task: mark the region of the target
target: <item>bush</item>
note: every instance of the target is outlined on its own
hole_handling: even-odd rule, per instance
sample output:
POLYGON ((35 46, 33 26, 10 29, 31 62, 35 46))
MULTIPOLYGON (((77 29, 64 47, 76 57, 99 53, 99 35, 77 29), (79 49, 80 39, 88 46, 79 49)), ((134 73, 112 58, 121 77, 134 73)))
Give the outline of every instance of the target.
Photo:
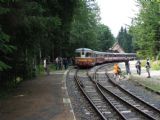
POLYGON ((160 70, 160 61, 155 61, 151 63, 151 68, 154 70, 160 70))
POLYGON ((56 68, 55 64, 50 64, 49 67, 50 72, 51 71, 55 71, 56 69, 56 68))
MULTIPOLYGON (((42 64, 38 66, 36 71, 36 75, 41 75, 45 73, 45 70, 42 64)), ((55 71, 56 69, 55 64, 51 64, 50 63, 49 68, 50 73, 51 71, 55 71)))
POLYGON ((146 63, 146 60, 141 60, 141 66, 144 67, 145 67, 146 63))
POLYGON ((43 65, 39 64, 41 65, 38 65, 36 70, 36 74, 39 75, 43 74, 45 71, 43 65))

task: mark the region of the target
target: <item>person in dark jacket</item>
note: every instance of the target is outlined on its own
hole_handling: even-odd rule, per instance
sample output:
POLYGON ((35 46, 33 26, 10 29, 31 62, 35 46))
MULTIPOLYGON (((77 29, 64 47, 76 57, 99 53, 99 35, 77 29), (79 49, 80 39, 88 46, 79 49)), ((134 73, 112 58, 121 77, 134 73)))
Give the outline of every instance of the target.
POLYGON ((136 63, 136 65, 135 65, 137 70, 137 74, 141 75, 141 63, 139 59, 136 63))
POLYGON ((65 70, 67 69, 68 65, 68 61, 66 57, 64 58, 63 59, 63 63, 65 70))

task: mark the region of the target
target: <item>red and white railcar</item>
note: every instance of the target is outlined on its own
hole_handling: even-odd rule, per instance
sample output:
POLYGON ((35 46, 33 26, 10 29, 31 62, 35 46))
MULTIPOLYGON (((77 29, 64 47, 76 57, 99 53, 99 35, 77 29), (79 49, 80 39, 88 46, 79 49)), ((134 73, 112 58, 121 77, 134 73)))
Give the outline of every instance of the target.
POLYGON ((136 58, 136 54, 134 53, 116 53, 104 52, 94 51, 88 48, 79 48, 74 52, 76 52, 75 63, 77 66, 82 67, 91 67, 97 64, 101 64, 107 62, 119 62, 132 60, 136 58))
POLYGON ((88 48, 78 48, 80 49, 76 49, 75 53, 76 51, 75 63, 77 66, 82 67, 91 67, 95 65, 96 64, 96 60, 95 53, 94 51, 88 48))

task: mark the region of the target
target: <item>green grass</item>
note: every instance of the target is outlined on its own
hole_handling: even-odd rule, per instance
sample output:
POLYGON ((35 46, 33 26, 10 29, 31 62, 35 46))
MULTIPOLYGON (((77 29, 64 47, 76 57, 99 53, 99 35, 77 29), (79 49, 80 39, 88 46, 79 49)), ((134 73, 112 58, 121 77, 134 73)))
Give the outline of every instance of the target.
POLYGON ((50 72, 51 71, 55 71, 56 69, 56 68, 55 64, 51 64, 49 67, 50 72))
POLYGON ((144 82, 140 81, 139 80, 140 84, 141 84, 155 91, 159 91, 160 93, 160 83, 158 84, 157 82, 151 81, 142 81, 144 82))
POLYGON ((155 80, 152 78, 146 78, 148 79, 145 78, 133 76, 131 76, 130 80, 133 80, 141 85, 142 85, 155 91, 160 92, 160 80, 159 79, 155 80), (159 80, 159 81, 158 82, 158 80, 159 80))
POLYGON ((146 60, 141 60, 141 66, 144 67, 145 67, 146 63, 146 60))
POLYGON ((38 67, 37 65, 36 74, 36 75, 40 75, 44 74, 45 71, 43 65, 39 65, 38 67))
POLYGON ((160 70, 160 59, 159 61, 155 61, 151 63, 151 66, 153 70, 160 70))
MULTIPOLYGON (((156 61, 150 61, 152 71, 153 70, 160 70, 160 60, 156 61)), ((146 63, 146 60, 141 60, 141 66, 144 67, 145 67, 146 63)))
MULTIPOLYGON (((44 69, 43 65, 39 65, 37 68, 36 73, 38 75, 43 75, 45 73, 45 69, 44 69)), ((56 70, 56 68, 55 64, 50 64, 49 67, 49 71, 52 72, 56 70)))

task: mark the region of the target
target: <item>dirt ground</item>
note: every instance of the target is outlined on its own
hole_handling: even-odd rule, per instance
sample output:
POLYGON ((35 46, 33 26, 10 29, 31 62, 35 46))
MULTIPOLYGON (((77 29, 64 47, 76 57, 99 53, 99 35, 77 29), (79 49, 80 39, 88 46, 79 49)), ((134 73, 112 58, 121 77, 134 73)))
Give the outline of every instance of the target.
POLYGON ((63 75, 57 74, 52 74, 54 75, 44 76, 46 75, 36 78, 38 79, 29 80, 22 83, 14 92, 9 98, 0 101, 0 120, 71 120, 71 118, 69 115, 68 110, 65 106, 63 102, 63 96, 61 88, 62 86, 62 80, 61 80, 63 75))

